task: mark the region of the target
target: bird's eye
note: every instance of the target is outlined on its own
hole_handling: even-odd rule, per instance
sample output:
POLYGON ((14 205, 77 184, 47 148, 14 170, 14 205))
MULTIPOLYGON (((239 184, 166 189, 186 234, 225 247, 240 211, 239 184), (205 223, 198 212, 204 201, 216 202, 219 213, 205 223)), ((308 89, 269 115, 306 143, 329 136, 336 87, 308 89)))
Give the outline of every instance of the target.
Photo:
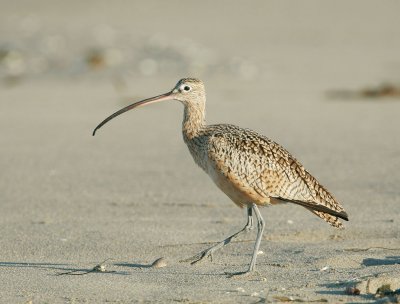
POLYGON ((184 86, 183 90, 184 88, 184 91, 188 92, 192 89, 191 88, 190 86, 184 86))

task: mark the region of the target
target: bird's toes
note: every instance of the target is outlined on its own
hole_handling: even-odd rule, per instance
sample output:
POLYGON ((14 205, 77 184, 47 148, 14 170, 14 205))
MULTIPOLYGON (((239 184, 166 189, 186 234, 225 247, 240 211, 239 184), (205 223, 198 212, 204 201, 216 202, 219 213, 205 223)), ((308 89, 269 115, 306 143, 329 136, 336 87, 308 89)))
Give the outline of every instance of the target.
POLYGON ((181 263, 183 263, 190 262, 191 264, 196 262, 198 258, 197 254, 196 256, 194 256, 178 261, 181 263))
POLYGON ((206 257, 210 255, 208 252, 204 251, 193 256, 183 260, 180 260, 180 262, 190 262, 191 265, 193 265, 201 261, 206 257))
POLYGON ((192 265, 193 265, 201 261, 203 259, 201 258, 197 258, 189 263, 192 265))
POLYGON ((205 259, 206 258, 210 257, 212 263, 213 259, 212 252, 206 251, 204 251, 195 256, 192 262, 191 261, 191 265, 193 265, 205 259))
POLYGON ((248 232, 254 229, 254 226, 250 225, 252 226, 246 226, 245 228, 246 232, 248 232))

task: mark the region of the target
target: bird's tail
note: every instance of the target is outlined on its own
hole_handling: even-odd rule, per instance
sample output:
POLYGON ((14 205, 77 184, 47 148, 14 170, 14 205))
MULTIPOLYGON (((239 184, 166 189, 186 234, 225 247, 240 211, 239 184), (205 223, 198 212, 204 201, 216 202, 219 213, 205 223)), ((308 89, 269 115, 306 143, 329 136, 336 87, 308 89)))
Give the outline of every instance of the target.
POLYGON ((343 219, 347 221, 348 221, 348 217, 347 213, 343 210, 334 210, 328 207, 318 203, 312 202, 293 200, 283 200, 285 201, 293 203, 300 205, 304 207, 327 222, 334 227, 339 228, 344 228, 343 224, 340 222, 339 218, 343 219))
POLYGON ((321 218, 327 222, 332 226, 336 228, 343 229, 344 229, 344 227, 342 223, 339 219, 338 217, 334 216, 324 212, 314 210, 310 208, 306 208, 310 211, 321 218))
MULTIPOLYGON (((300 205, 310 210, 315 211, 321 212, 324 214, 330 215, 339 218, 343 219, 347 221, 348 221, 348 217, 347 213, 343 210, 336 210, 332 209, 327 206, 318 203, 312 202, 293 200, 289 201, 299 205, 300 205)), ((320 216, 320 217, 324 219, 324 218, 320 216)))

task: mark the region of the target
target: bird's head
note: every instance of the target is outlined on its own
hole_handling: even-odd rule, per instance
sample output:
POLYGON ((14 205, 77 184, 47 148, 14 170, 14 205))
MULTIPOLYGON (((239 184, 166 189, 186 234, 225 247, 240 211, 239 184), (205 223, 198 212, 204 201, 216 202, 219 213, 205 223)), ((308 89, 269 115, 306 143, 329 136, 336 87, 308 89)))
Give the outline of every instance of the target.
POLYGON ((141 106, 162 101, 171 100, 177 100, 181 102, 186 106, 193 106, 202 110, 204 110, 205 102, 205 90, 203 82, 201 80, 194 78, 182 78, 170 92, 150 98, 136 102, 130 105, 125 107, 111 115, 105 119, 95 128, 93 132, 93 136, 95 135, 96 131, 109 121, 114 118, 127 111, 141 106))
POLYGON ((195 104, 193 105, 205 103, 205 90, 203 82, 201 80, 194 78, 184 78, 179 81, 171 92, 172 92, 173 98, 174 99, 179 101, 186 105, 191 104, 195 104))

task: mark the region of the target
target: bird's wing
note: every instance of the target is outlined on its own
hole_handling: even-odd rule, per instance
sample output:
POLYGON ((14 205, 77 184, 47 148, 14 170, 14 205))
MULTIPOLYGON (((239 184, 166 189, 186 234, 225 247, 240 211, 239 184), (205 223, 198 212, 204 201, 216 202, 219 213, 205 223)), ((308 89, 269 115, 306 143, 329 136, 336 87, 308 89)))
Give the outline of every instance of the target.
POLYGON ((229 132, 216 132, 209 141, 208 156, 213 162, 217 169, 229 179, 239 181, 244 188, 250 189, 265 197, 275 198, 284 201, 295 203, 303 206, 315 212, 318 216, 323 217, 319 214, 327 213, 347 220, 347 215, 343 208, 327 190, 308 172, 304 168, 291 154, 280 145, 261 135, 253 131, 245 129, 241 129, 235 126, 225 125, 225 128, 230 128, 229 132))

